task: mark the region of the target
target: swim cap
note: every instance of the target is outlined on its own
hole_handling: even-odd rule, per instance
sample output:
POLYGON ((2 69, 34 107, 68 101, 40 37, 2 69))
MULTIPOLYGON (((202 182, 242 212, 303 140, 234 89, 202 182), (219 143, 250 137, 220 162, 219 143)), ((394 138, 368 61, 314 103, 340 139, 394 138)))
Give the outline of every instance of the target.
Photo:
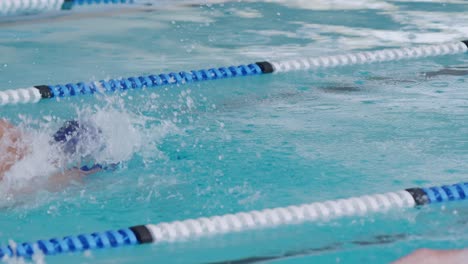
MULTIPOLYGON (((63 153, 70 156, 79 155, 79 158, 92 157, 105 147, 102 137, 102 131, 91 123, 83 122, 79 122, 76 120, 70 120, 65 122, 63 126, 53 135, 54 142, 59 143, 63 153)), ((115 170, 119 163, 113 163, 105 165, 102 165, 88 160, 88 164, 80 167, 79 168, 84 171, 89 171, 94 169, 115 170)))
POLYGON ((71 155, 76 154, 85 154, 81 153, 84 146, 81 146, 84 144, 97 146, 102 145, 100 136, 101 130, 95 127, 88 123, 79 122, 76 120, 65 121, 64 125, 53 135, 54 141, 61 144, 61 147, 65 154, 71 155))

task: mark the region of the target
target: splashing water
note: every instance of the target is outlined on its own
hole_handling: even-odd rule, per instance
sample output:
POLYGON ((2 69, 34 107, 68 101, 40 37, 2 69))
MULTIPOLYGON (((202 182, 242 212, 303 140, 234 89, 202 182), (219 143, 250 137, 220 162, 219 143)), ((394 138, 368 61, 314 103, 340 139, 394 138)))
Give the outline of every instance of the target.
MULTIPOLYGON (((176 132, 178 127, 170 121, 157 120, 153 117, 149 117, 137 112, 132 112, 125 105, 123 100, 116 97, 103 98, 105 106, 88 106, 83 108, 75 107, 75 117, 68 120, 75 120, 81 124, 85 124, 99 129, 99 141, 91 140, 90 136, 85 136, 79 140, 76 147, 80 151, 72 155, 65 155, 59 144, 54 142, 52 136, 67 119, 54 116, 45 118, 47 122, 39 121, 24 117, 18 125, 21 134, 21 138, 17 144, 26 149, 26 153, 23 158, 16 162, 4 175, 4 179, 0 184, 0 195, 4 198, 3 207, 15 201, 19 194, 48 190, 48 180, 57 173, 65 173, 69 169, 84 164, 91 159, 93 163, 102 165, 117 164, 122 167, 136 155, 140 155, 143 159, 154 160, 155 153, 160 156, 157 149, 158 143, 169 133, 176 132)), ((13 143, 5 140, 0 147, 0 151, 13 143)))

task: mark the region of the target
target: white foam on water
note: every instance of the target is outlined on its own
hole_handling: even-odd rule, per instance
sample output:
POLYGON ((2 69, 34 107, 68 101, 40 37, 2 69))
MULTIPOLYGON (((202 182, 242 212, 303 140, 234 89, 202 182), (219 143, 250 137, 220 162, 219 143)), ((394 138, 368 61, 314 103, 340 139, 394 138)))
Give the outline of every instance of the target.
POLYGON ((460 40, 465 39, 468 34, 468 27, 466 24, 466 14, 463 12, 455 12, 449 13, 445 12, 423 11, 420 10, 416 11, 407 11, 403 10, 398 12, 384 12, 384 14, 388 15, 395 21, 399 23, 406 24, 409 29, 408 32, 413 32, 417 30, 418 34, 412 33, 416 37, 408 40, 410 41, 422 43, 434 43, 455 40, 460 40))
MULTIPOLYGON (((256 0, 245 0, 242 2, 260 2, 273 3, 281 5, 292 8, 297 8, 313 10, 338 10, 361 9, 377 9, 382 10, 395 9, 395 6, 391 4, 387 1, 377 0, 356 0, 352 1, 346 0, 329 0, 325 1, 321 0, 264 0, 260 1, 256 0)), ((177 2, 181 5, 185 4, 204 5, 220 4, 230 2, 229 0, 186 0, 177 2)), ((154 1, 154 0, 150 2, 160 6, 174 5, 174 1, 154 1)), ((148 1, 137 0, 139 3, 148 2, 148 1)))
POLYGON ((314 10, 341 10, 364 9, 372 9, 385 10, 396 9, 395 6, 385 1, 373 0, 356 0, 352 1, 346 0, 331 0, 327 1, 317 0, 264 0, 264 2, 271 3, 275 3, 283 5, 288 7, 305 9, 314 10))
POLYGON ((104 142, 104 149, 98 151, 94 157, 98 163, 115 163, 129 160, 135 152, 142 147, 142 136, 138 127, 144 125, 138 118, 130 113, 126 112, 122 109, 117 109, 108 106, 104 108, 99 108, 93 115, 92 110, 87 109, 79 114, 84 120, 82 121, 87 121, 100 128, 104 142))
MULTIPOLYGON (((24 136, 24 145, 28 147, 28 152, 23 159, 14 164, 8 172, 6 172, 1 186, 7 186, 7 189, 22 189, 31 183, 30 181, 34 180, 38 176, 42 176, 49 175, 58 171, 58 167, 53 166, 52 162, 55 150, 55 148, 49 145, 49 137, 44 133, 33 131, 33 132, 24 136)), ((56 158, 59 159, 58 155, 56 158)))
POLYGON ((226 11, 232 12, 235 15, 242 18, 259 18, 263 17, 262 13, 258 10, 251 8, 235 9, 237 8, 231 8, 226 11))

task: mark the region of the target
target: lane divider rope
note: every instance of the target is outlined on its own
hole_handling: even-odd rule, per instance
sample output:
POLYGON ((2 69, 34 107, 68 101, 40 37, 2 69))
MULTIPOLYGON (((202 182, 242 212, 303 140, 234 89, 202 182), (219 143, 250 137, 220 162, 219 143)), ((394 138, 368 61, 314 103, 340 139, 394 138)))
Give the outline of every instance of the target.
POLYGON ((399 209, 468 199, 468 183, 463 183, 425 188, 411 188, 400 191, 335 200, 255 211, 243 212, 232 214, 164 223, 134 226, 129 228, 69 236, 36 241, 4 246, 0 246, 0 258, 9 257, 32 257, 35 253, 51 255, 100 249, 151 243, 172 242, 192 239, 200 237, 231 233, 308 222, 325 221, 347 216, 363 216, 370 213, 383 212, 393 209, 399 209))
POLYGON ((120 92, 128 90, 136 90, 144 88, 154 88, 169 85, 180 85, 188 83, 238 77, 303 70, 362 64, 378 62, 385 62, 404 59, 417 58, 462 53, 467 52, 468 48, 468 40, 460 41, 461 42, 422 46, 409 48, 390 49, 353 53, 341 55, 304 58, 292 60, 271 62, 265 61, 244 65, 187 71, 166 73, 157 75, 148 75, 116 79, 103 80, 95 82, 88 82, 70 83, 62 85, 38 85, 27 88, 12 90, 0 91, 0 105, 24 103, 35 103, 43 99, 68 97, 82 95, 90 95, 98 93, 109 93, 120 92))
POLYGON ((103 4, 129 4, 134 3, 134 0, 0 0, 0 16, 5 15, 10 15, 26 13, 35 12, 35 13, 48 11, 61 10, 67 10, 71 9, 76 6, 80 5, 103 4))

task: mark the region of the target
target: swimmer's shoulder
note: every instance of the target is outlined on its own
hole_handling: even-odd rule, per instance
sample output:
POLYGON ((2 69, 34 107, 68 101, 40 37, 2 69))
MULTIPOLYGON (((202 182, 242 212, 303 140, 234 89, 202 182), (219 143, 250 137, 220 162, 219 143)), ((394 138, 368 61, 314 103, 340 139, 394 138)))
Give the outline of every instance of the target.
POLYGON ((4 137, 3 136, 7 131, 15 128, 8 120, 1 118, 0 119, 0 138, 4 137))

